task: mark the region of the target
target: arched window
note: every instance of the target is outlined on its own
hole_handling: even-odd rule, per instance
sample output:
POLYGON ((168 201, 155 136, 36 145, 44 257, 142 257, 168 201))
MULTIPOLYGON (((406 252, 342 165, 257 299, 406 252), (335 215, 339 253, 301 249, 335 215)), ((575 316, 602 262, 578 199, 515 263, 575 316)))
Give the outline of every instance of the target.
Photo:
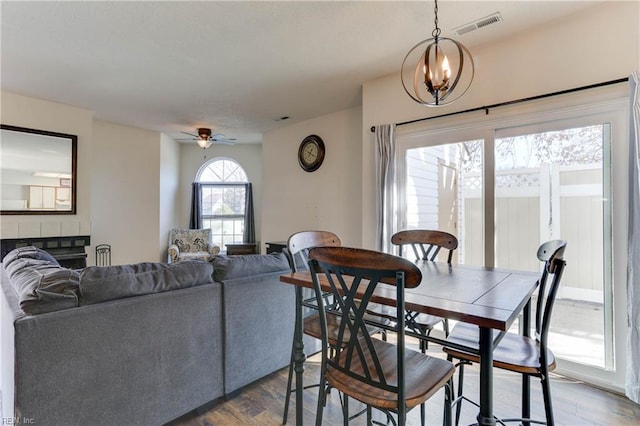
POLYGON ((203 183, 219 183, 224 182, 231 183, 248 182, 247 176, 243 168, 238 163, 231 159, 218 157, 220 158, 215 158, 203 165, 198 172, 196 179, 196 181, 203 183))
POLYGON ((196 183, 195 188, 199 188, 199 199, 200 223, 191 223, 192 227, 212 230, 212 242, 224 250, 227 244, 241 242, 255 242, 251 185, 243 168, 236 161, 226 158, 215 158, 201 166, 196 176, 196 183))

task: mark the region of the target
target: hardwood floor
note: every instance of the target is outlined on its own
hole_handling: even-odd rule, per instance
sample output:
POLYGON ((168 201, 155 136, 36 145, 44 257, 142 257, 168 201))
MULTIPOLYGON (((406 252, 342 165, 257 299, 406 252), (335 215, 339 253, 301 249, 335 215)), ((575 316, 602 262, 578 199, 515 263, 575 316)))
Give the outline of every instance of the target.
MULTIPOLYGON (((635 426, 640 425, 640 406, 619 395, 603 391, 575 380, 553 374, 552 381, 552 391, 556 424, 569 426, 598 425, 635 426)), ((246 387, 234 398, 220 402, 204 414, 191 414, 171 422, 171 426, 204 426, 281 425, 287 374, 286 367, 246 387)), ((518 417, 520 410, 520 376, 495 369, 494 374, 494 412, 504 418, 518 417)), ((342 415, 338 393, 334 390, 329 396, 324 412, 324 425, 342 425, 342 415)), ((427 401, 427 425, 442 425, 443 390, 427 401)), ((315 420, 317 388, 305 390, 304 408, 305 424, 313 425, 315 420)), ((545 418, 539 381, 531 379, 532 415, 539 420, 545 418)), ((465 395, 477 396, 477 366, 472 366, 465 369, 465 395)), ((317 380, 319 369, 317 357, 313 357, 306 363, 305 378, 307 384, 317 380)), ((464 403, 460 425, 474 423, 477 409, 469 403, 464 403)), ((420 425, 419 410, 414 408, 409 415, 409 425, 420 425)), ((288 424, 295 425, 295 396, 291 402, 288 424)), ((365 425, 365 420, 362 416, 352 421, 352 425, 365 425)), ((355 413, 359 407, 356 401, 350 400, 350 407, 355 413)), ((382 413, 376 413, 375 418, 383 420, 382 413)), ((435 348, 431 352, 438 353, 439 348, 435 348)))

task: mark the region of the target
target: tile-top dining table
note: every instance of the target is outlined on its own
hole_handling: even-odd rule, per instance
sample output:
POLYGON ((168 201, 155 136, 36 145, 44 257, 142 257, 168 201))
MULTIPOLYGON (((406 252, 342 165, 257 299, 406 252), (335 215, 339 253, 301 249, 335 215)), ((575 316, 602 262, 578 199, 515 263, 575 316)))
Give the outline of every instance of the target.
MULTIPOLYGON (((479 349, 471 349, 480 355, 479 413, 477 419, 478 425, 496 425, 493 410, 493 350, 502 336, 511 326, 526 306, 524 324, 528 326, 528 303, 537 286, 538 275, 528 272, 462 265, 450 265, 445 263, 425 261, 416 261, 416 265, 420 268, 422 275, 421 283, 417 287, 405 290, 405 310, 434 315, 479 326, 479 349)), ((303 421, 303 376, 305 356, 302 340, 302 287, 313 288, 313 282, 309 271, 300 271, 279 276, 281 282, 296 285, 296 320, 294 340, 294 358, 296 378, 296 425, 302 425, 303 421)), ((393 287, 381 283, 370 301, 383 305, 395 306, 395 291, 393 287)), ((433 337, 424 338, 443 344, 443 340, 433 337)), ((326 278, 321 277, 320 284, 326 283, 326 278)))

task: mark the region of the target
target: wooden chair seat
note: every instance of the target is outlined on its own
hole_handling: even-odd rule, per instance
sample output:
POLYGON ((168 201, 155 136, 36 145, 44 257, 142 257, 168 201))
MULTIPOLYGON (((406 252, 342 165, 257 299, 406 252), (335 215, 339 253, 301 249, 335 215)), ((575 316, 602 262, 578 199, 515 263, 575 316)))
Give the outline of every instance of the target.
MULTIPOLYGON (((538 375, 541 369, 540 360, 540 344, 534 338, 522 336, 514 333, 506 333, 493 353, 493 363, 494 367, 529 375, 538 375)), ((478 327, 464 323, 458 323, 450 334, 447 340, 450 343, 458 344, 477 349, 479 336, 478 327)), ((447 354, 455 358, 472 362, 479 362, 479 356, 472 353, 461 351, 447 346, 443 349, 447 354)), ((547 348, 547 371, 553 371, 556 367, 556 362, 555 357, 551 350, 547 348)))
MULTIPOLYGON (((454 373, 455 369, 450 362, 414 351, 405 351, 405 368, 407 372, 405 380, 406 390, 406 405, 409 410, 424 402, 445 385, 454 373)), ((329 369, 326 374, 326 380, 333 387, 368 405, 393 410, 398 410, 398 393, 383 390, 378 387, 371 386, 346 374, 334 369, 329 369)), ((396 345, 375 339, 373 341, 378 359, 383 367, 387 383, 394 386, 398 383, 396 362, 398 350, 396 345)), ((363 366, 354 355, 351 362, 351 370, 357 374, 363 374, 363 366)), ((371 354, 366 350, 366 346, 362 346, 365 357, 371 361, 371 354)), ((344 358, 348 354, 344 350, 340 356, 344 358)), ((375 372, 370 370, 371 374, 375 375, 375 372)))

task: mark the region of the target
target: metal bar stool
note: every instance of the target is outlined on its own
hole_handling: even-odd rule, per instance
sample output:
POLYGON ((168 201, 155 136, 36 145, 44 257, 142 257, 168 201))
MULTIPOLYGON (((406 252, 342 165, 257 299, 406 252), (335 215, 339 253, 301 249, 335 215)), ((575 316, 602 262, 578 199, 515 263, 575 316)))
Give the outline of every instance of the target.
POLYGON ((111 246, 108 244, 101 244, 96 246, 95 250, 96 260, 96 266, 111 266, 111 246))

